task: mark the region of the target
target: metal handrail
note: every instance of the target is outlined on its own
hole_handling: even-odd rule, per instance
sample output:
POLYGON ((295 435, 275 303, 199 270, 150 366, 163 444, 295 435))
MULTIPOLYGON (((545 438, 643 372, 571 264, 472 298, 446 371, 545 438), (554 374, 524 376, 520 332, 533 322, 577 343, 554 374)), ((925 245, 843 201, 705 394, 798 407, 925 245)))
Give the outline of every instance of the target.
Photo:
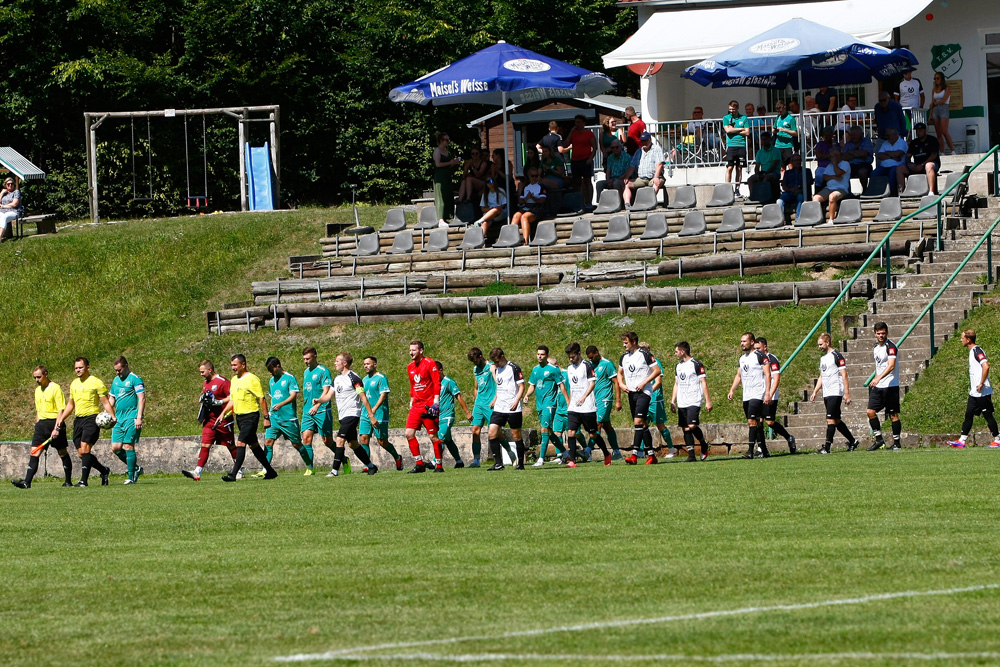
MULTIPOLYGON (((933 307, 936 302, 948 288, 957 276, 980 248, 984 242, 987 243, 987 286, 993 283, 992 259, 992 234, 1000 223, 1000 217, 998 217, 959 265, 896 343, 897 347, 901 347, 903 343, 923 318, 929 313, 930 354, 932 358, 937 352, 934 340, 934 324, 933 307)), ((875 375, 874 370, 863 385, 868 387, 875 375)))
MULTIPOLYGON (((850 293, 851 287, 864 272, 872 261, 882 253, 884 249, 888 249, 891 236, 900 225, 932 207, 937 208, 937 238, 940 251, 940 241, 943 233, 942 200, 971 175, 991 154, 994 159, 994 192, 1000 192, 996 186, 1000 184, 1000 145, 996 145, 984 154, 969 171, 965 173, 932 202, 903 217, 892 226, 858 269, 854 275, 845 285, 841 292, 832 302, 781 367, 781 373, 787 368, 816 333, 825 320, 829 332, 830 316, 840 300, 850 293)), ((892 277, 888 252, 885 265, 887 278, 892 277)))

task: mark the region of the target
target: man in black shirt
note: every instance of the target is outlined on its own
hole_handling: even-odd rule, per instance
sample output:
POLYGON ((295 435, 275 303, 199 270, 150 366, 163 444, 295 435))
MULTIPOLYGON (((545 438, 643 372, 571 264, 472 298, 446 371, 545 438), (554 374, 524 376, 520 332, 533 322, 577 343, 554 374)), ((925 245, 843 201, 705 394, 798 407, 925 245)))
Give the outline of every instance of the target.
POLYGON ((904 188, 906 178, 912 174, 926 173, 930 193, 937 195, 937 174, 940 168, 939 145, 937 138, 927 134, 926 126, 923 122, 914 124, 916 137, 909 142, 906 162, 898 166, 896 172, 897 185, 900 190, 904 188))

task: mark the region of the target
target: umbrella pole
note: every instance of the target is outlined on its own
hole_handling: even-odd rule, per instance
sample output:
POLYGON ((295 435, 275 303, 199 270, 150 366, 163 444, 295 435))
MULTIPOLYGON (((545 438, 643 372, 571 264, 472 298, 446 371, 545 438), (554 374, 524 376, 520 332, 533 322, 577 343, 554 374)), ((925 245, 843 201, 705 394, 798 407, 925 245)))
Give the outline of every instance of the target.
POLYGON ((807 175, 808 169, 805 158, 806 152, 806 137, 808 133, 805 130, 805 116, 803 91, 802 70, 798 69, 798 98, 800 111, 799 116, 799 132, 802 172, 803 204, 807 199, 808 190, 807 179, 807 175))
POLYGON ((503 186, 507 201, 507 223, 510 223, 512 215, 512 208, 514 204, 510 199, 509 185, 512 180, 514 175, 506 172, 511 163, 508 156, 508 134, 507 111, 507 97, 505 91, 501 91, 502 97, 502 114, 503 128, 504 156, 505 164, 503 165, 506 178, 503 186))

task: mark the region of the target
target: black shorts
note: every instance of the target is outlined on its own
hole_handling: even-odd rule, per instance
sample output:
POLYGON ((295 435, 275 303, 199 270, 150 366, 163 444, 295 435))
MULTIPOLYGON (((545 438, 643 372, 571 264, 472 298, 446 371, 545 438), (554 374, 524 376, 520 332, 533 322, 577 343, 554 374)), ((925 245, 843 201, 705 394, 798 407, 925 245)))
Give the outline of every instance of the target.
POLYGON ((591 178, 593 175, 593 160, 587 159, 588 160, 571 161, 571 172, 574 177, 579 178, 591 178))
POLYGON ((632 391, 628 393, 629 405, 633 419, 638 418, 648 420, 649 414, 649 409, 651 401, 651 396, 643 392, 632 391))
MULTIPOLYGON (((32 448, 36 447, 50 438, 56 423, 56 418, 39 420, 35 424, 34 432, 31 444, 32 448)), ((66 449, 68 445, 65 424, 59 431, 58 435, 54 438, 50 444, 58 450, 66 449)))
POLYGON ((512 429, 522 429, 523 417, 522 412, 509 413, 505 412, 501 412, 494 410, 490 419, 490 425, 496 425, 501 428, 507 426, 512 429))
POLYGON ((598 425, 596 418, 596 412, 581 413, 572 411, 567 413, 567 428, 568 432, 577 432, 580 426, 583 426, 584 430, 589 434, 597 433, 598 425))
POLYGON ((731 146, 726 149, 725 159, 727 166, 747 167, 747 150, 745 146, 731 146))
POLYGON ((695 426, 699 425, 700 410, 701 406, 690 406, 688 407, 678 407, 678 425, 682 428, 689 426, 695 426))
POLYGON ((977 397, 969 395, 967 405, 967 414, 975 416, 980 415, 985 417, 993 414, 994 410, 992 399, 992 395, 988 395, 977 397))
POLYGON ((823 398, 826 408, 826 418, 829 420, 835 420, 840 421, 843 396, 828 396, 823 398))
POLYGON ((778 403, 778 399, 772 399, 771 403, 764 404, 764 419, 768 421, 775 421, 777 412, 778 403))
POLYGON ((336 437, 349 442, 357 441, 358 437, 358 429, 360 421, 360 416, 353 416, 340 419, 339 426, 336 437))
POLYGON ((892 387, 880 388, 876 387, 870 388, 867 409, 878 412, 884 409, 886 416, 894 414, 899 414, 900 409, 899 386, 892 387))
POLYGON ((237 441, 246 445, 258 445, 258 439, 257 433, 260 417, 260 412, 254 412, 250 413, 235 415, 235 419, 239 432, 237 441))
POLYGON ((762 418, 764 413, 764 405, 762 399, 751 399, 743 401, 743 407, 746 418, 749 419, 758 420, 762 418))
POLYGON ((96 423, 96 414, 82 417, 78 416, 74 418, 73 431, 73 442, 78 449, 82 443, 94 444, 100 439, 100 429, 96 423))
POLYGON ((782 167, 789 164, 791 156, 795 153, 794 148, 782 148, 778 150, 780 150, 782 161, 782 167))

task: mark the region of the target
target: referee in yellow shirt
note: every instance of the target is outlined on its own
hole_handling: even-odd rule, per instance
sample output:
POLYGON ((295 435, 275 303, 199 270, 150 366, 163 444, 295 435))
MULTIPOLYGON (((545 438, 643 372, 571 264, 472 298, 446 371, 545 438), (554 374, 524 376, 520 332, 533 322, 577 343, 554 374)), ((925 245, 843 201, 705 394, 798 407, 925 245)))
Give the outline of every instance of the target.
POLYGON ((74 371, 77 377, 71 383, 69 400, 56 419, 55 426, 51 434, 53 438, 57 437, 69 415, 74 413, 73 440, 81 459, 81 478, 75 487, 87 487, 91 469, 97 470, 101 477, 102 487, 109 484, 109 469, 101 464, 90 451, 100 437, 100 429, 96 423, 96 415, 100 413, 102 407, 114 417, 114 408, 110 401, 107 388, 101 380, 90 374, 89 359, 80 356, 74 363, 74 371))
POLYGON ((236 354, 231 357, 231 368, 235 374, 230 382, 230 393, 228 401, 217 419, 217 423, 222 423, 230 413, 234 415, 239 431, 236 447, 237 451, 232 471, 221 479, 226 482, 234 482, 245 460, 247 446, 262 465, 265 471, 264 479, 273 479, 278 475, 267 460, 264 450, 260 448, 257 433, 261 414, 263 413, 265 429, 270 427, 269 411, 266 394, 259 378, 247 370, 246 357, 242 354, 236 354))
POLYGON ((62 388, 57 384, 50 381, 47 368, 40 364, 32 371, 36 385, 34 396, 36 411, 36 419, 27 471, 25 479, 11 482, 14 486, 24 489, 30 488, 33 478, 37 472, 40 458, 50 444, 56 448, 61 458, 65 477, 64 487, 72 487, 72 463, 67 449, 68 445, 64 429, 59 429, 56 437, 52 436, 56 421, 66 403, 62 388))

